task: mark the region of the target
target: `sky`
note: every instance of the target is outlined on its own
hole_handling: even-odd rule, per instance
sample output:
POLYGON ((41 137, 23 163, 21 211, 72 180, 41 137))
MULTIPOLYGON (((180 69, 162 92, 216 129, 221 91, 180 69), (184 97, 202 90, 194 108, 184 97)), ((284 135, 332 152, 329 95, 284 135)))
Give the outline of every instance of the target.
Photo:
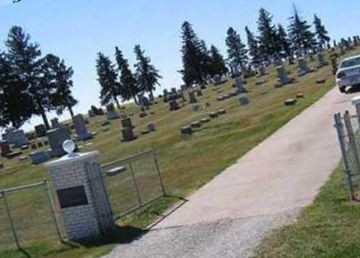
MULTIPOLYGON (((31 36, 32 41, 39 43, 43 54, 52 53, 64 59, 67 65, 74 69, 74 85, 73 92, 79 103, 75 108, 75 113, 86 113, 92 104, 99 106, 99 95, 100 87, 97 81, 95 62, 99 50, 114 59, 114 49, 117 45, 129 61, 132 68, 135 60, 133 49, 135 44, 140 44, 152 61, 163 77, 158 92, 171 87, 178 87, 182 84, 181 75, 177 72, 182 67, 180 50, 181 46, 180 27, 185 20, 190 22, 198 36, 206 41, 207 45, 213 44, 219 48, 222 53, 226 58, 226 50, 225 43, 226 31, 230 25, 241 34, 243 41, 247 41, 243 31, 246 25, 256 33, 256 22, 258 15, 258 11, 262 6, 273 15, 273 21, 287 26, 289 17, 295 4, 301 16, 312 23, 314 13, 322 19, 332 38, 338 39, 342 37, 359 34, 357 22, 359 15, 360 1, 354 0, 341 1, 335 0, 296 0, 292 1, 280 0, 177 0, 156 0, 152 1, 146 0, 125 1, 117 0, 24 0, 14 5, 11 0, 0 0, 0 51, 5 49, 4 42, 11 26, 15 25, 23 27, 31 36)), ((41 122, 40 117, 35 117, 22 127, 26 130, 41 122)), ((66 112, 60 119, 65 119, 70 116, 66 112)), ((49 114, 50 118, 57 115, 49 114)))

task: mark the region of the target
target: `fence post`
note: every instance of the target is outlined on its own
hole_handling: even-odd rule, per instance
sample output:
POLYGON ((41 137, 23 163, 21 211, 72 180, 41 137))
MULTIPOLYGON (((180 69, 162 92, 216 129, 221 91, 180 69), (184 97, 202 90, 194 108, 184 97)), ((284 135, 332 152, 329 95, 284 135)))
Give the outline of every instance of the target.
POLYGON ((160 183, 162 191, 164 196, 166 196, 166 192, 163 181, 159 164, 158 157, 157 153, 154 152, 154 159, 156 168, 160 183))
POLYGON ((48 183, 48 182, 46 179, 44 180, 45 192, 46 197, 47 195, 48 203, 52 217, 56 230, 58 237, 61 242, 63 242, 63 238, 62 238, 60 229, 58 221, 56 217, 56 214, 53 200, 48 183))
POLYGON ((337 114, 334 114, 335 127, 337 131, 339 143, 343 159, 343 163, 345 171, 345 178, 347 182, 349 188, 350 194, 350 199, 352 200, 356 199, 354 197, 354 193, 352 183, 351 172, 346 154, 345 142, 345 138, 343 125, 341 119, 341 114, 339 113, 335 113, 337 114))
POLYGON ((344 120, 348 135, 349 139, 349 143, 353 152, 357 169, 356 173, 360 174, 360 163, 358 151, 355 137, 351 121, 350 115, 348 111, 345 111, 344 116, 344 120))
POLYGON ((21 248, 17 234, 14 224, 12 219, 10 210, 8 204, 6 195, 5 191, 1 191, 2 199, 3 197, 6 212, 9 223, 11 228, 16 245, 19 250, 21 249, 21 248))
POLYGON ((134 185, 136 192, 139 204, 139 206, 142 206, 142 202, 140 192, 138 188, 137 181, 133 170, 131 161, 129 161, 129 165, 130 171, 134 185))

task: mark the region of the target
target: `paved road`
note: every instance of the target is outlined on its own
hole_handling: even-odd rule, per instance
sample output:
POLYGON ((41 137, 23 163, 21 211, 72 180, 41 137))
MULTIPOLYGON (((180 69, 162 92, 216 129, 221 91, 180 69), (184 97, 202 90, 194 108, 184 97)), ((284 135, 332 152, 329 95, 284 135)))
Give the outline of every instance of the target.
POLYGON ((333 113, 347 109, 354 110, 349 101, 355 94, 341 95, 336 88, 328 93, 316 103, 297 116, 267 139, 256 147, 219 175, 188 198, 189 201, 157 225, 148 233, 141 238, 129 244, 120 245, 107 257, 247 257, 252 248, 266 232, 280 224, 285 223, 296 215, 300 209, 311 202, 319 189, 339 162, 340 154, 332 118, 333 113))

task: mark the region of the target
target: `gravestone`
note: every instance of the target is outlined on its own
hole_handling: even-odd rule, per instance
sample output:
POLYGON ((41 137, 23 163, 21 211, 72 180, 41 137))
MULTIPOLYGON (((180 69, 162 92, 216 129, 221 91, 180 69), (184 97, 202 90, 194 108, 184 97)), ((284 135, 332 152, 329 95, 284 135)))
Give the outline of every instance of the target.
POLYGON ((241 106, 248 105, 250 101, 248 97, 244 94, 240 95, 238 99, 241 106))
POLYGON ((168 99, 169 97, 169 93, 167 89, 164 89, 163 92, 163 102, 166 103, 170 100, 168 99))
POLYGON ((0 147, 1 155, 2 157, 6 157, 10 152, 11 154, 11 151, 9 143, 6 141, 0 141, 0 147))
POLYGON ((276 87, 280 87, 286 84, 288 84, 292 82, 293 80, 293 78, 289 77, 287 71, 286 71, 284 66, 282 65, 276 67, 277 75, 278 76, 277 83, 275 86, 276 87))
POLYGON ((115 109, 113 104, 112 103, 107 105, 106 104, 107 118, 109 120, 118 119, 119 117, 119 116, 115 109))
POLYGON ((78 114, 73 117, 73 121, 75 129, 76 136, 76 140, 78 141, 82 141, 90 139, 93 137, 93 134, 89 132, 88 131, 86 127, 84 118, 82 114, 78 114))
POLYGON ((55 118, 51 119, 51 124, 53 129, 56 128, 57 128, 61 127, 61 123, 60 125, 58 118, 55 118))
POLYGON ((34 127, 35 131, 37 137, 40 138, 46 136, 46 129, 45 125, 41 124, 37 125, 34 127))
POLYGON ((89 111, 88 109, 88 114, 89 118, 92 118, 96 116, 95 112, 93 111, 95 110, 90 109, 89 111))
POLYGON ((128 128, 133 128, 132 122, 130 118, 126 118, 121 120, 121 124, 123 128, 130 127, 128 128))
POLYGON ((192 107, 192 111, 194 112, 198 112, 200 109, 200 105, 198 104, 193 104, 192 107))
POLYGON ((48 131, 47 132, 48 141, 50 145, 50 149, 48 153, 50 157, 59 157, 64 155, 65 151, 63 149, 62 145, 64 141, 70 139, 70 136, 68 130, 64 128, 55 128, 57 129, 52 129, 48 131))
POLYGON ((320 53, 317 53, 317 59, 318 65, 317 63, 317 68, 321 68, 327 65, 327 63, 325 61, 324 56, 322 52, 318 52, 320 53))
POLYGON ((98 151, 77 154, 73 153, 74 147, 74 143, 69 147, 68 141, 65 146, 67 149, 68 155, 54 161, 49 162, 44 165, 48 168, 57 197, 59 203, 61 216, 68 236, 70 241, 85 240, 95 240, 108 235, 115 230, 115 222, 111 206, 100 165, 100 160, 98 151))
POLYGON ((290 98, 289 98, 284 101, 284 105, 289 106, 297 104, 296 103, 296 99, 290 98))
POLYGON ((306 59, 305 59, 301 57, 297 59, 298 63, 298 71, 297 69, 298 76, 303 76, 308 73, 314 71, 312 70, 308 67, 308 65, 306 59))
POLYGON ((31 163, 35 165, 40 164, 49 160, 50 158, 47 152, 45 151, 33 151, 35 152, 31 152, 30 151, 29 156, 31 160, 31 163))
POLYGON ((189 90, 188 95, 189 93, 189 102, 190 104, 197 103, 197 98, 196 100, 195 92, 193 90, 189 90))
POLYGON ((193 132, 190 126, 183 126, 185 127, 181 127, 180 131, 181 135, 191 135, 193 132))
POLYGON ((177 101, 176 100, 172 100, 170 101, 169 102, 169 109, 170 111, 174 111, 180 109, 180 107, 177 101))
POLYGON ((192 128, 200 128, 201 126, 201 122, 199 121, 194 121, 196 122, 192 122, 191 125, 192 128))
POLYGON ((238 93, 247 93, 247 91, 245 87, 244 86, 244 82, 241 78, 237 78, 235 82, 235 87, 238 93))
POLYGON ((24 145, 28 145, 29 143, 29 141, 26 136, 23 130, 21 130, 13 128, 7 128, 5 131, 4 135, 3 133, 3 139, 7 141, 10 145, 11 144, 15 145, 15 147, 19 148, 24 145))
POLYGON ((121 129, 122 137, 123 141, 126 141, 124 142, 135 140, 137 138, 134 133, 132 127, 125 127, 121 129))
POLYGON ((259 73, 259 76, 263 76, 266 75, 266 69, 264 65, 260 65, 258 69, 259 73))
POLYGON ((148 123, 147 125, 147 129, 151 132, 155 132, 156 130, 155 125, 152 123, 148 123))
POLYGON ((37 144, 36 143, 32 143, 31 146, 31 150, 36 150, 37 148, 37 144))
POLYGON ((197 89, 196 92, 198 97, 203 96, 202 90, 201 89, 197 89))

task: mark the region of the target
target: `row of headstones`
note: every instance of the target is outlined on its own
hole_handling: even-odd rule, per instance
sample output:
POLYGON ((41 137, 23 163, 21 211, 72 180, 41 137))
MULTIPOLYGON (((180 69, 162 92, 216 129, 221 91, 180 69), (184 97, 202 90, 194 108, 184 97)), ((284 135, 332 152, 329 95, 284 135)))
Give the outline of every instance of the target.
POLYGON ((202 120, 192 122, 190 125, 185 126, 181 127, 180 132, 181 135, 192 135, 194 131, 194 129, 197 129, 201 127, 203 123, 204 124, 210 122, 210 119, 212 119, 216 118, 221 115, 226 114, 226 110, 222 109, 220 109, 217 111, 208 113, 208 116, 201 119, 202 120))

